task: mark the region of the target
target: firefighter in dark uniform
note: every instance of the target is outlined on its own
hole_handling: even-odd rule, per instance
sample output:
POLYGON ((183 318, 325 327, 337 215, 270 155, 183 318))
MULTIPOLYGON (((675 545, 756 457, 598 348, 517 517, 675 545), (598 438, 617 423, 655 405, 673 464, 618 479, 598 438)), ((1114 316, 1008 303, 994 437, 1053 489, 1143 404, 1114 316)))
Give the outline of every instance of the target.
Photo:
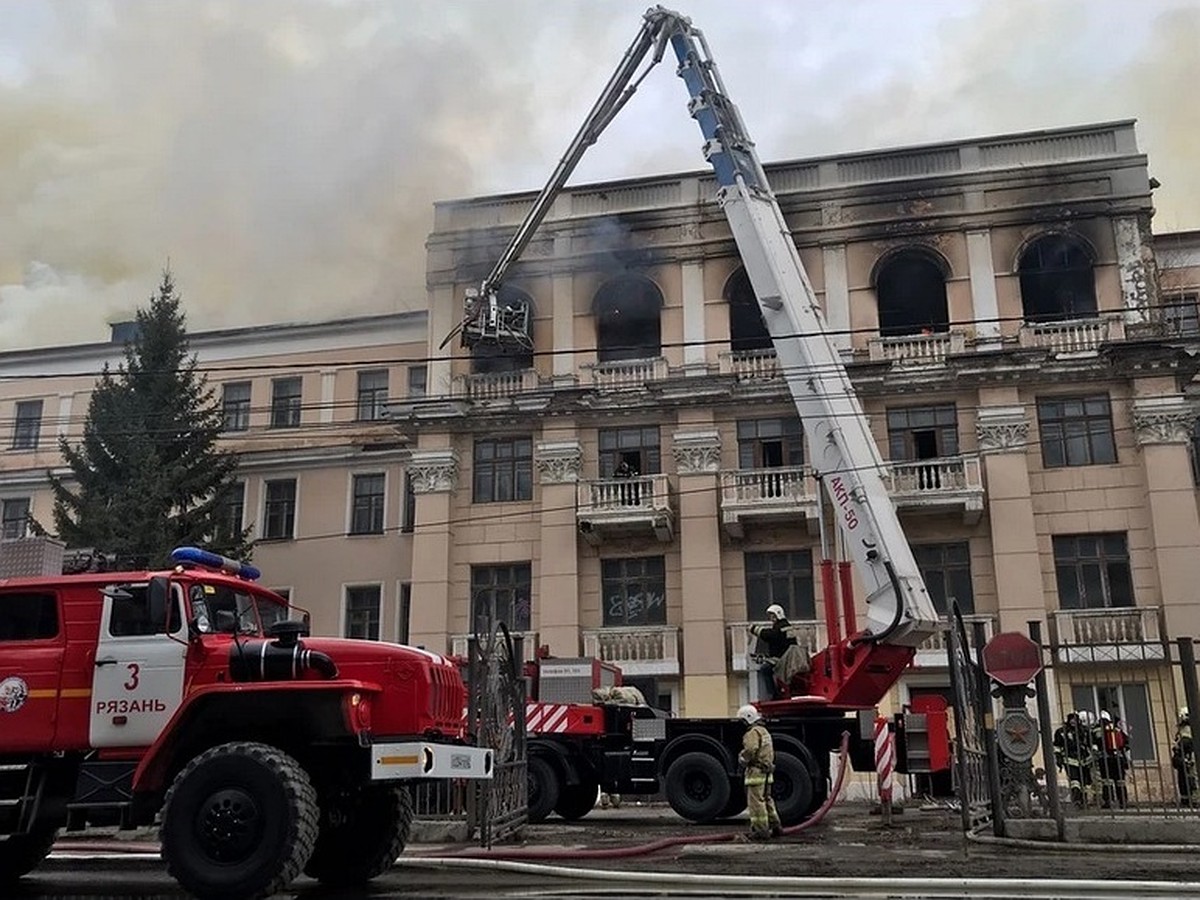
POLYGON ((1127 740, 1124 730, 1118 727, 1111 714, 1106 710, 1102 710, 1099 715, 1099 720, 1094 730, 1102 797, 1102 808, 1115 808, 1126 809, 1128 800, 1125 774, 1127 766, 1127 740))
POLYGON ((1178 727, 1173 741, 1172 752, 1172 765, 1176 772, 1180 803, 1184 806, 1192 806, 1196 804, 1198 791, 1198 774, 1189 713, 1187 707, 1179 710, 1178 727))
POLYGON ((1054 734, 1053 741, 1056 766, 1067 773, 1072 801, 1079 808, 1085 807, 1087 794, 1092 782, 1091 768, 1093 756, 1092 749, 1092 736, 1090 730, 1083 722, 1079 712, 1071 711, 1063 725, 1058 728, 1054 734))
POLYGON ((764 658, 760 668, 761 677, 769 688, 771 699, 780 699, 781 694, 775 676, 775 665, 784 654, 789 646, 798 644, 796 638, 790 631, 790 624, 782 607, 777 604, 771 604, 766 611, 769 622, 767 625, 755 624, 750 626, 749 632, 758 639, 760 653, 764 658))

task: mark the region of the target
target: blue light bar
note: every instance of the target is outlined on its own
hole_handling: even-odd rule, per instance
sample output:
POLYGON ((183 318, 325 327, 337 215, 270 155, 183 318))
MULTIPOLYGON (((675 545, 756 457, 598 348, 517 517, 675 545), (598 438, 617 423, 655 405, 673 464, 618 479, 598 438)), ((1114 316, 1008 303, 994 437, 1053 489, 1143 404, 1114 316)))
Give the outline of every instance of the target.
POLYGON ((190 547, 180 547, 172 551, 171 556, 172 561, 179 564, 190 564, 218 570, 222 572, 253 581, 258 580, 262 575, 258 568, 200 548, 190 547))

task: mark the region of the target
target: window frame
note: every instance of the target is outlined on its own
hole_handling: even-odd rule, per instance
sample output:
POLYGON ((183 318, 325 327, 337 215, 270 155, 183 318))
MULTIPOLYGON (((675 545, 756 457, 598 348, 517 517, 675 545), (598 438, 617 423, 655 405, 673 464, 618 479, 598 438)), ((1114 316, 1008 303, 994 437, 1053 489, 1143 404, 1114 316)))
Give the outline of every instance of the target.
POLYGON ((738 456, 738 468, 743 471, 771 468, 764 462, 763 445, 769 442, 778 442, 781 446, 781 467, 794 468, 802 467, 806 464, 804 436, 800 419, 794 415, 774 417, 758 417, 751 419, 739 419, 735 426, 738 456))
POLYGON ((1036 399, 1039 438, 1043 469, 1073 468, 1091 465, 1116 465, 1120 459, 1113 422, 1111 396, 1104 394, 1050 396, 1040 397, 1036 399), (1074 443, 1081 439, 1085 440, 1086 459, 1072 462, 1072 449, 1081 446, 1074 443), (1111 458, 1098 459, 1097 440, 1106 440, 1107 446, 1099 449, 1111 449, 1111 458), (1103 401, 1104 412, 1088 412, 1088 405, 1103 401), (1066 407, 1071 404, 1081 404, 1080 414, 1067 414, 1066 407), (1081 423, 1083 427, 1083 434, 1070 434, 1073 424, 1077 432, 1081 423), (1061 412, 1052 414, 1050 407, 1059 407, 1061 412), (1051 456, 1055 451, 1060 455, 1051 456))
POLYGON ((940 615, 947 619, 952 614, 951 599, 957 600, 962 615, 971 615, 975 613, 973 576, 970 541, 932 542, 912 545, 913 555, 931 598, 940 615), (965 575, 967 594, 965 600, 957 595, 954 574, 965 575), (952 558, 952 553, 962 551, 962 559, 952 558))
POLYGON ((226 432, 243 432, 249 430, 252 407, 252 393, 253 389, 251 380, 234 381, 222 383, 222 430, 226 432), (245 396, 233 398, 230 395, 233 389, 245 389, 245 396))
POLYGON ((472 451, 472 503, 528 502, 533 500, 533 441, 530 435, 475 438, 472 451))
POLYGON ((1164 297, 1162 301, 1162 318, 1169 336, 1190 337, 1200 336, 1200 292, 1190 291, 1182 291, 1164 297))
POLYGON ((17 400, 14 405, 14 413, 12 437, 9 449, 26 451, 35 450, 39 447, 45 401, 40 399, 17 400), (23 415, 23 411, 36 407, 36 415, 23 415))
POLYGON ((387 367, 358 370, 356 389, 356 421, 377 421, 383 418, 383 413, 390 396, 390 371, 387 367), (382 375, 382 384, 364 385, 365 380, 371 378, 377 379, 382 375))
POLYGON ((641 476, 661 474, 662 466, 661 430, 658 425, 636 425, 620 427, 597 429, 597 456, 600 476, 603 480, 612 478, 617 465, 625 454, 637 452, 641 462, 637 474, 641 476))
POLYGON ((227 530, 223 533, 218 534, 218 540, 238 541, 246 530, 245 517, 246 495, 247 485, 245 480, 237 479, 227 484, 224 489, 229 492, 229 497, 222 503, 218 527, 227 530), (235 508, 238 512, 236 522, 236 531, 234 531, 234 518, 232 513, 235 508))
POLYGON ((1158 761, 1158 749, 1155 734, 1155 717, 1148 682, 1122 681, 1113 683, 1095 684, 1070 684, 1071 698, 1074 709, 1085 709, 1097 714, 1102 709, 1107 709, 1112 713, 1111 704, 1101 703, 1100 692, 1112 692, 1117 699, 1117 713, 1128 730, 1130 760, 1135 763, 1154 763, 1158 761), (1138 733, 1138 726, 1132 723, 1128 714, 1130 705, 1126 695, 1127 689, 1136 689, 1141 691, 1146 717, 1143 723, 1149 732, 1148 739, 1138 733))
POLYGON ((349 639, 379 641, 381 637, 383 597, 383 586, 380 582, 343 585, 342 620, 342 637, 349 639), (355 592, 371 592, 374 591, 373 616, 370 609, 366 609, 365 629, 367 633, 362 635, 352 633, 355 629, 352 625, 352 616, 365 611, 352 609, 355 592))
POLYGON ((411 473, 406 470, 403 477, 400 533, 411 533, 415 532, 417 498, 411 473))
POLYGON ((427 396, 428 386, 428 367, 422 363, 421 365, 410 365, 407 370, 406 380, 407 388, 407 397, 412 398, 422 398, 427 396))
POLYGON ((602 628, 662 627, 668 625, 665 556, 660 555, 616 557, 601 559, 600 576, 602 628), (646 610, 646 615, 630 617, 630 598, 639 594, 643 596, 637 608, 646 610), (616 600, 620 601, 621 616, 616 615, 616 600))
POLYGON ((262 493, 262 536, 259 540, 270 541, 277 541, 294 540, 296 536, 296 525, 298 517, 299 479, 295 477, 264 478, 262 493), (290 526, 286 533, 274 534, 269 533, 268 525, 272 514, 271 503, 290 503, 290 510, 283 513, 285 522, 290 515, 290 526), (284 500, 272 500, 270 496, 271 485, 291 484, 292 488, 290 501, 284 500))
POLYGON ((376 536, 385 534, 387 485, 387 473, 383 471, 351 473, 349 518, 347 534, 351 536, 376 536), (358 487, 368 479, 378 479, 378 490, 360 495, 358 487))
POLYGON ((811 548, 743 551, 742 557, 746 615, 748 621, 766 621, 766 607, 776 603, 783 607, 790 622, 817 621, 819 615, 816 601, 814 561, 811 548), (763 564, 760 571, 759 562, 763 564))
POLYGON ((487 619, 479 604, 485 602, 497 621, 504 621, 511 632, 531 632, 533 623, 532 602, 532 565, 530 561, 518 561, 489 564, 473 564, 470 568, 470 582, 469 621, 472 632, 477 632, 487 619), (499 616, 498 612, 504 612, 513 622, 499 616))
POLYGON ((0 647, 8 647, 18 644, 51 642, 58 640, 63 631, 63 626, 58 594, 55 590, 33 590, 22 588, 0 592, 0 619, 6 613, 13 618, 18 611, 16 598, 39 598, 42 607, 36 611, 35 625, 39 626, 36 631, 17 637, 4 637, 7 625, 0 626, 0 647), (46 611, 53 609, 53 632, 47 630, 46 611))
POLYGON ((272 388, 270 418, 270 428, 275 429, 284 429, 301 427, 302 419, 303 376, 287 376, 271 380, 272 388), (294 392, 290 390, 284 391, 294 386, 294 392))
POLYGON ((29 532, 29 525, 32 507, 32 497, 9 497, 0 499, 0 540, 19 540, 27 537, 29 532), (19 504, 24 503, 24 514, 19 517, 9 516, 10 504, 19 504), (9 525, 13 523, 19 523, 19 533, 9 535, 9 525))
POLYGON ((957 405, 953 402, 886 408, 885 415, 888 444, 888 459, 892 462, 920 462, 923 458, 916 456, 915 434, 922 432, 933 432, 938 451, 932 459, 943 459, 957 457, 961 452, 957 405), (930 416, 932 421, 927 425, 920 425, 920 416, 930 416))
POLYGON ((1052 555, 1054 563, 1057 597, 1060 611, 1080 611, 1110 609, 1123 610, 1133 609, 1137 606, 1127 532, 1111 531, 1052 535, 1052 555), (1127 591, 1127 602, 1113 603, 1113 566, 1124 566, 1122 589, 1127 591), (1090 603, 1087 588, 1089 580, 1099 585, 1103 603, 1090 603), (1074 594, 1063 590, 1066 570, 1072 570, 1074 579, 1074 594), (1097 552, 1093 555, 1082 553, 1083 541, 1095 541, 1097 552), (1120 541, 1122 548, 1110 552, 1106 545, 1110 541, 1120 541), (1084 568, 1094 566, 1097 571, 1090 577, 1084 568), (1077 603, 1063 602, 1071 596, 1078 599, 1077 603))

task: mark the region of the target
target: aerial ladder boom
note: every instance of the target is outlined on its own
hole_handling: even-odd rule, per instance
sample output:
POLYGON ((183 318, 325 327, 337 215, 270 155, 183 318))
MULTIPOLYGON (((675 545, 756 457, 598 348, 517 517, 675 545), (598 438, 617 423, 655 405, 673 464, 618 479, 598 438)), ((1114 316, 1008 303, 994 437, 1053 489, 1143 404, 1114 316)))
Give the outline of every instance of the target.
POLYGON ((814 663, 813 690, 832 704, 870 705, 886 692, 919 645, 941 626, 883 481, 883 464, 845 366, 825 326, 819 305, 785 220, 736 107, 728 97, 702 33, 678 13, 657 6, 646 12, 640 31, 521 226, 488 277, 468 295, 462 339, 470 347, 485 331, 467 328, 473 316, 497 314, 499 289, 510 266, 518 259, 584 153, 671 45, 690 96, 689 110, 705 137, 703 153, 715 172, 718 196, 775 348, 779 367, 793 398, 813 457, 812 466, 833 508, 845 548, 866 590, 867 616, 864 629, 820 653, 814 663), (649 66, 638 75, 638 68, 649 55, 649 66))

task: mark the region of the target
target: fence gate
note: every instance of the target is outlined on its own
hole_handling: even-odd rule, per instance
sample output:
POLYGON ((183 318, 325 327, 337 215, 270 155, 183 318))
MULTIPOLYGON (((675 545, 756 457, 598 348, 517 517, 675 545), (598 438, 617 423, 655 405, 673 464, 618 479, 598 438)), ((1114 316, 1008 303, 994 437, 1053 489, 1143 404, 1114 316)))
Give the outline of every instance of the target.
POLYGON ((524 658, 522 636, 511 636, 505 624, 489 622, 469 640, 469 722, 476 723, 476 744, 494 750, 493 778, 489 781, 476 781, 468 809, 468 821, 471 828, 478 830, 481 845, 488 848, 519 833, 527 821, 527 781, 525 711, 526 691, 521 662, 524 658))
POLYGON ((986 690, 987 677, 978 663, 971 658, 971 646, 958 605, 954 604, 950 622, 947 644, 953 697, 955 750, 955 780, 965 831, 973 831, 993 823, 993 795, 994 775, 988 737, 986 716, 990 713, 991 702, 986 690))

